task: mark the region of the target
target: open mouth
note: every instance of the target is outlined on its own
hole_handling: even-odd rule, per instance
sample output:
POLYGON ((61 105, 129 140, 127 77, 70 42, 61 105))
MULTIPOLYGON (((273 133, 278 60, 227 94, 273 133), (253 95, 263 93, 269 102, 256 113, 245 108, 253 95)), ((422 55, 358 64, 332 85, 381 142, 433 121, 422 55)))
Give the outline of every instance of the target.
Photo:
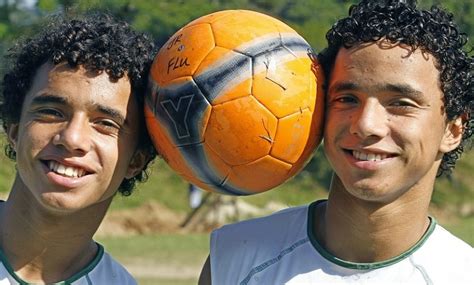
POLYGON ((384 153, 366 153, 354 150, 350 151, 347 152, 349 152, 353 155, 352 156, 358 160, 363 161, 379 161, 395 156, 390 154, 384 153))
POLYGON ((78 178, 82 177, 87 174, 88 174, 87 171, 81 168, 73 167, 64 165, 52 160, 48 160, 50 161, 44 161, 44 162, 51 171, 57 174, 67 177, 74 178, 78 178))

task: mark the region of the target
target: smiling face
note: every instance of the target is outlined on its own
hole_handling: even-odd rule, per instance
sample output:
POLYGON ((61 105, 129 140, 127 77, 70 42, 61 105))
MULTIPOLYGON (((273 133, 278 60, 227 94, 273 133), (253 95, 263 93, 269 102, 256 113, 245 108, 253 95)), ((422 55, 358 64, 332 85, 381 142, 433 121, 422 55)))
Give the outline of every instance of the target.
POLYGON ((352 196, 369 201, 392 201, 410 189, 418 187, 431 191, 443 153, 454 149, 457 145, 453 140, 453 124, 447 124, 443 104, 443 96, 439 82, 439 72, 436 68, 432 56, 416 49, 412 54, 408 49, 398 46, 383 49, 378 43, 349 49, 342 48, 338 53, 328 86, 327 109, 324 143, 326 154, 337 176, 336 178, 352 196))
POLYGON ((132 95, 130 81, 125 77, 113 82, 105 72, 99 74, 88 71, 81 67, 74 69, 65 64, 54 65, 46 63, 38 69, 30 89, 25 98, 19 123, 10 126, 8 130, 9 139, 17 154, 17 163, 18 175, 14 187, 19 187, 31 194, 39 203, 47 208, 63 211, 79 209, 111 199, 124 177, 130 178, 140 170, 142 166, 136 154, 139 130, 139 109, 132 95))

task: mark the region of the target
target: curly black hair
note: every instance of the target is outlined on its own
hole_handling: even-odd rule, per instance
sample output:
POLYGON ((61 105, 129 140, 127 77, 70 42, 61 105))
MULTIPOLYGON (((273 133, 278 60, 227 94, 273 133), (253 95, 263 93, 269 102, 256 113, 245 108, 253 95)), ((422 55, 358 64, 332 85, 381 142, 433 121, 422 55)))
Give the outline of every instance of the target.
MULTIPOLYGON (((114 19, 111 15, 103 13, 92 13, 71 19, 61 15, 52 17, 49 25, 37 36, 20 41, 10 49, 6 57, 11 63, 11 67, 3 79, 3 103, 0 107, 4 130, 13 123, 19 123, 23 102, 38 68, 47 62, 55 64, 66 62, 72 67, 83 66, 88 70, 98 72, 106 72, 111 80, 117 80, 125 76, 130 79, 133 95, 139 104, 143 105, 149 69, 155 53, 154 43, 144 34, 136 32, 125 22, 114 19)), ((157 156, 147 132, 143 127, 138 146, 145 151, 149 157, 144 169, 134 177, 122 181, 118 191, 125 196, 130 195, 137 181, 141 182, 147 179, 146 167, 157 156)), ((8 157, 15 160, 16 154, 11 145, 5 146, 5 152, 8 157)))
POLYGON ((387 40, 394 44, 403 44, 408 46, 413 50, 420 49, 431 54, 435 57, 440 76, 440 82, 444 97, 445 108, 448 121, 459 117, 463 117, 463 135, 461 144, 454 150, 444 155, 437 175, 450 174, 457 160, 469 145, 474 130, 474 119, 473 115, 474 103, 473 98, 474 94, 473 71, 474 61, 471 50, 467 52, 467 35, 460 32, 459 28, 453 19, 453 15, 437 6, 433 6, 428 10, 423 10, 417 7, 416 1, 410 0, 363 0, 359 4, 350 6, 349 16, 336 22, 326 35, 328 46, 319 55, 320 62, 326 75, 326 87, 338 52, 342 48, 350 48, 363 43, 377 42, 382 39, 387 40))

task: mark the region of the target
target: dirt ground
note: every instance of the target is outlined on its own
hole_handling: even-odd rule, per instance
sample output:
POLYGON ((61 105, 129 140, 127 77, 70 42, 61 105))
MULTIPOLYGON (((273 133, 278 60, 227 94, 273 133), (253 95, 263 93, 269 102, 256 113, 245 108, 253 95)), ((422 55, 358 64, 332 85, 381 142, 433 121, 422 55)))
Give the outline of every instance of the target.
POLYGON ((102 236, 123 236, 141 234, 178 232, 184 233, 189 232, 209 232, 213 229, 227 223, 236 221, 265 215, 279 210, 286 207, 282 204, 269 202, 265 207, 259 208, 232 197, 213 196, 204 204, 199 208, 187 213, 179 213, 168 208, 156 201, 150 201, 137 208, 131 209, 110 211, 105 218, 98 230, 97 235, 102 236))
POLYGON ((154 202, 149 202, 137 208, 132 209, 111 211, 106 216, 98 230, 97 235, 102 236, 120 236, 155 233, 175 232, 180 230, 180 223, 184 218, 184 214, 177 213, 171 210, 157 202, 153 201, 154 202))

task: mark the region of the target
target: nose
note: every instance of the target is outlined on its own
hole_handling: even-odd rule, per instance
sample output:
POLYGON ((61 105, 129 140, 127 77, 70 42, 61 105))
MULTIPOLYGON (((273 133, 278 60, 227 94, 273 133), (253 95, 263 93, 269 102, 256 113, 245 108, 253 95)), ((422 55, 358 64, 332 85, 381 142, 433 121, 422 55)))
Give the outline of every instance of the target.
POLYGON ((85 115, 79 114, 73 116, 70 120, 65 123, 63 128, 57 133, 53 139, 54 144, 63 146, 67 150, 72 153, 79 154, 85 154, 90 150, 91 146, 90 133, 90 129, 88 120, 85 115))
POLYGON ((357 111, 357 113, 353 116, 350 129, 351 134, 355 135, 363 139, 372 137, 375 138, 381 138, 387 135, 389 131, 387 114, 384 106, 379 103, 376 99, 370 100, 365 101, 357 111))

